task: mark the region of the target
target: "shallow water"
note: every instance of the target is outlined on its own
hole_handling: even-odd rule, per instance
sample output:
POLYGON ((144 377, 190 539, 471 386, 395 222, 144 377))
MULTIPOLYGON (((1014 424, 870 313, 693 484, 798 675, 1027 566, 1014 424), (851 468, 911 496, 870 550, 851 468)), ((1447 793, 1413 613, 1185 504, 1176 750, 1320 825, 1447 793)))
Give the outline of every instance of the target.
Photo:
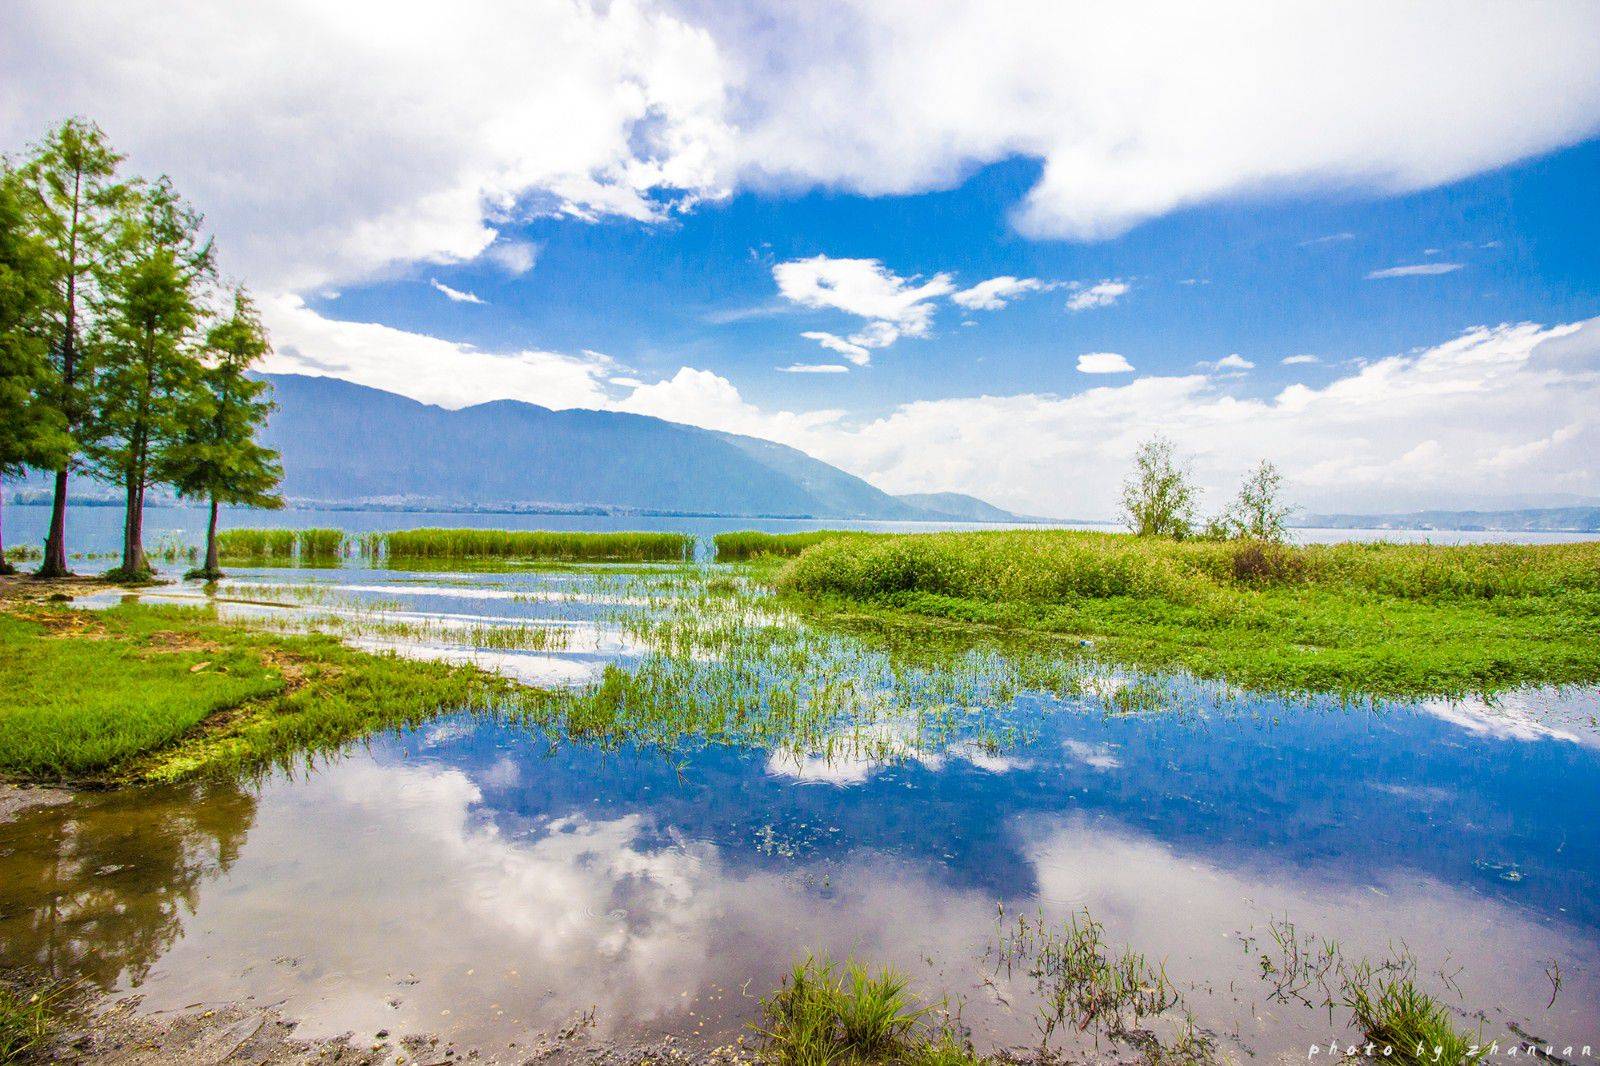
MULTIPOLYGON (((1112 695, 1152 681, 1100 671, 1051 691, 1016 684, 996 666, 1014 651, 888 649, 849 634, 810 634, 800 647, 829 677, 900 686, 898 701, 857 700, 822 727, 857 743, 669 743, 601 745, 563 738, 561 730, 458 714, 250 784, 215 784, 92 795, 0 825, 0 964, 34 961, 108 989, 139 991, 148 1010, 241 1000, 278 1005, 306 1034, 426 1032, 500 1048, 567 1025, 590 1010, 600 1036, 630 1038, 670 1032, 724 1041, 739 1035, 792 960, 811 951, 898 965, 929 998, 947 995, 981 1047, 1038 1045, 1039 989, 1022 973, 1002 970, 993 948, 1018 914, 1061 920, 1087 907, 1112 941, 1163 961, 1189 1012, 1225 1054, 1305 1057, 1306 1044, 1349 1035, 1347 1011, 1322 1007, 1323 991, 1262 978, 1262 955, 1283 968, 1274 930, 1335 939, 1348 960, 1414 953, 1421 985, 1503 1037, 1511 1024, 1559 1044, 1600 1044, 1600 697, 1592 689, 1361 708, 1260 699, 1170 677, 1158 708, 1130 714, 1112 695), (906 714, 953 701, 948 728, 910 728, 906 714)), ((354 638, 398 619, 384 646, 427 657, 470 658, 543 683, 582 683, 609 662, 637 670, 661 635, 638 623, 689 601, 698 613, 765 611, 760 599, 696 599, 703 572, 586 570, 412 574, 358 569, 241 571, 219 590, 220 607, 291 628, 314 625, 354 638), (452 639, 479 624, 570 630, 560 647, 487 651, 452 639)), ((145 598, 194 599, 203 592, 180 584, 145 598)), ((1066 1041, 1095 1047, 1093 1031, 1066 1041)))

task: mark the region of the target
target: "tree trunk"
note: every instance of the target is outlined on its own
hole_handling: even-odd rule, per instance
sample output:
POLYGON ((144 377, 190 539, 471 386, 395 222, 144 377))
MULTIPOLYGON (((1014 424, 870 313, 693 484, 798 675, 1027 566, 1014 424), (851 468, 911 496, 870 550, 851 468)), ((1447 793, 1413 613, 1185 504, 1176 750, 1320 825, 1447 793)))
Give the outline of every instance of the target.
POLYGON ((10 575, 16 573, 15 569, 7 560, 5 556, 3 529, 3 483, 0 483, 0 575, 10 575))
POLYGON ((218 515, 218 500, 214 493, 210 499, 210 507, 204 570, 204 577, 209 581, 221 578, 217 537, 218 515))
POLYGON ((136 579, 150 575, 150 571, 142 544, 142 535, 144 488, 140 479, 130 473, 126 482, 125 528, 122 576, 127 579, 136 579))

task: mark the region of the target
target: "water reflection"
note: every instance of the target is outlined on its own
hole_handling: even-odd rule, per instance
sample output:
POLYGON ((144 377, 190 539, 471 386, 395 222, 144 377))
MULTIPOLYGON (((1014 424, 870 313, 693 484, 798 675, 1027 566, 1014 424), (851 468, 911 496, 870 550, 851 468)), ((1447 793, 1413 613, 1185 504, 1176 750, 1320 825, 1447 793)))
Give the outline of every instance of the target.
POLYGON ((227 875, 238 859, 255 816, 256 801, 248 791, 232 783, 210 782, 181 788, 144 790, 134 804, 113 796, 82 796, 70 804, 43 807, 0 827, 0 957, 7 966, 27 965, 59 980, 82 980, 100 991, 140 984, 153 966, 182 937, 185 920, 199 909, 203 885, 227 875))
POLYGON ((1447 727, 1425 714, 1397 722, 1330 719, 1305 728, 1238 721, 1175 728, 1160 721, 1091 721, 1054 712, 1011 762, 986 764, 958 753, 886 766, 827 785, 787 772, 758 751, 713 746, 673 757, 571 745, 464 716, 379 741, 300 780, 273 776, 253 796, 234 787, 87 797, 68 809, 37 811, 4 830, 3 953, 144 994, 147 1010, 234 999, 280 1004, 306 1035, 418 1031, 493 1046, 521 1045, 593 1008, 601 1036, 679 1032, 733 1036, 797 952, 815 949, 897 963, 929 995, 954 994, 981 1043, 1026 1048, 1038 1039, 1032 989, 984 961, 997 929, 996 907, 1060 918, 1087 905, 1112 936, 1163 960, 1197 1018, 1231 1049, 1271 1053, 1332 1036, 1325 1015, 1268 1001, 1256 961, 1270 921, 1282 918, 1376 956, 1402 940, 1461 990, 1450 1001, 1575 1040, 1600 1030, 1594 890, 1596 832, 1581 808, 1595 796, 1568 797, 1573 814, 1529 815, 1549 798, 1534 786, 1554 753, 1593 759, 1576 745, 1498 747, 1540 755, 1478 783, 1474 752, 1429 756, 1419 740, 1447 727), (1555 1011, 1546 1012, 1543 966, 1556 957, 1568 977, 1555 1011), (1514 855, 1523 878, 1511 883, 1475 864, 1497 853, 1514 855))

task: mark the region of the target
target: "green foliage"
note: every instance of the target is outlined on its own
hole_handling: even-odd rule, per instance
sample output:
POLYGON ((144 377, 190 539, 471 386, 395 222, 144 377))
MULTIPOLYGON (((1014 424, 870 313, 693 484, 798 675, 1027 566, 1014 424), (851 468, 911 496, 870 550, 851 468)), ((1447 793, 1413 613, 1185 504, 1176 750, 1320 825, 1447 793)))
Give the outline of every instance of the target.
POLYGON ((20 177, 10 170, 0 170, 0 476, 19 474, 26 467, 51 467, 63 457, 67 444, 64 419, 51 401, 49 350, 49 307, 52 296, 52 265, 47 244, 31 229, 23 198, 24 192, 20 177))
POLYGON ((909 992, 905 977, 887 968, 875 975, 852 961, 841 969, 826 958, 809 957, 795 965, 778 990, 762 1001, 763 1058, 783 1066, 818 1066, 873 1063, 968 1064, 980 1061, 969 1044, 947 1026, 931 1023, 935 1008, 919 1004, 909 992))
POLYGON ((255 437, 273 409, 268 383, 250 378, 247 372, 271 351, 268 339, 248 296, 242 289, 235 291, 231 315, 207 330, 204 347, 205 364, 180 399, 175 438, 159 459, 155 476, 173 485, 181 495, 210 502, 213 512, 207 535, 207 562, 202 575, 214 578, 218 556, 215 511, 220 503, 273 509, 283 504, 274 491, 283 474, 277 453, 260 445, 255 437))
POLYGON ((1190 533, 1194 524, 1196 490, 1187 473, 1177 462, 1172 441, 1158 436, 1139 444, 1135 457, 1136 468, 1122 487, 1123 519, 1129 528, 1138 536, 1169 536, 1181 539, 1190 533))
POLYGON ((1291 546, 1257 542, 1178 542, 1114 534, 1054 530, 861 536, 820 543, 789 563, 777 578, 779 586, 815 605, 911 613, 963 622, 1040 630, 1094 639, 1096 654, 1153 668, 1179 667, 1260 690, 1406 696, 1500 690, 1526 684, 1593 682, 1600 670, 1600 544, 1451 546, 1374 544, 1291 546))
POLYGON ((313 527, 296 530, 294 537, 295 548, 301 560, 337 558, 342 554, 347 540, 346 534, 338 529, 313 527))
POLYGON ((378 534, 371 543, 381 544, 390 558, 505 559, 588 561, 682 561, 692 557, 694 540, 691 534, 663 532, 618 532, 614 533, 425 528, 378 534))

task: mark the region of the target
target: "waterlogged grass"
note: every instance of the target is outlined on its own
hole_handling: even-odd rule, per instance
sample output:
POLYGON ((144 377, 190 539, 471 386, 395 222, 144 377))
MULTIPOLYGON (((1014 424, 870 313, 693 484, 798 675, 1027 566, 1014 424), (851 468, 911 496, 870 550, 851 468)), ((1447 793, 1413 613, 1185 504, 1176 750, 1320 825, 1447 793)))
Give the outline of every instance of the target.
POLYGON ((782 570, 776 584, 814 607, 1052 632, 1091 640, 1098 655, 1148 668, 1179 668, 1253 689, 1301 693, 1328 691, 1396 697, 1494 691, 1526 685, 1588 683, 1600 678, 1600 544, 1459 546, 1351 544, 1287 547, 1244 543, 1184 542, 1076 531, 1009 531, 920 535, 874 535, 828 540, 805 551, 782 570))
POLYGON ((511 530, 426 528, 374 534, 367 541, 369 555, 380 549, 391 558, 416 559, 505 559, 644 562, 649 561, 682 561, 693 557, 694 537, 689 534, 665 532, 621 532, 609 533, 511 530))
POLYGON ((356 651, 327 636, 278 636, 219 621, 210 609, 126 605, 95 613, 52 607, 13 607, 0 615, 0 775, 33 780, 172 779, 203 772, 248 772, 330 750, 377 730, 418 724, 440 712, 462 710, 505 711, 530 698, 531 691, 469 667, 414 661, 356 651))

